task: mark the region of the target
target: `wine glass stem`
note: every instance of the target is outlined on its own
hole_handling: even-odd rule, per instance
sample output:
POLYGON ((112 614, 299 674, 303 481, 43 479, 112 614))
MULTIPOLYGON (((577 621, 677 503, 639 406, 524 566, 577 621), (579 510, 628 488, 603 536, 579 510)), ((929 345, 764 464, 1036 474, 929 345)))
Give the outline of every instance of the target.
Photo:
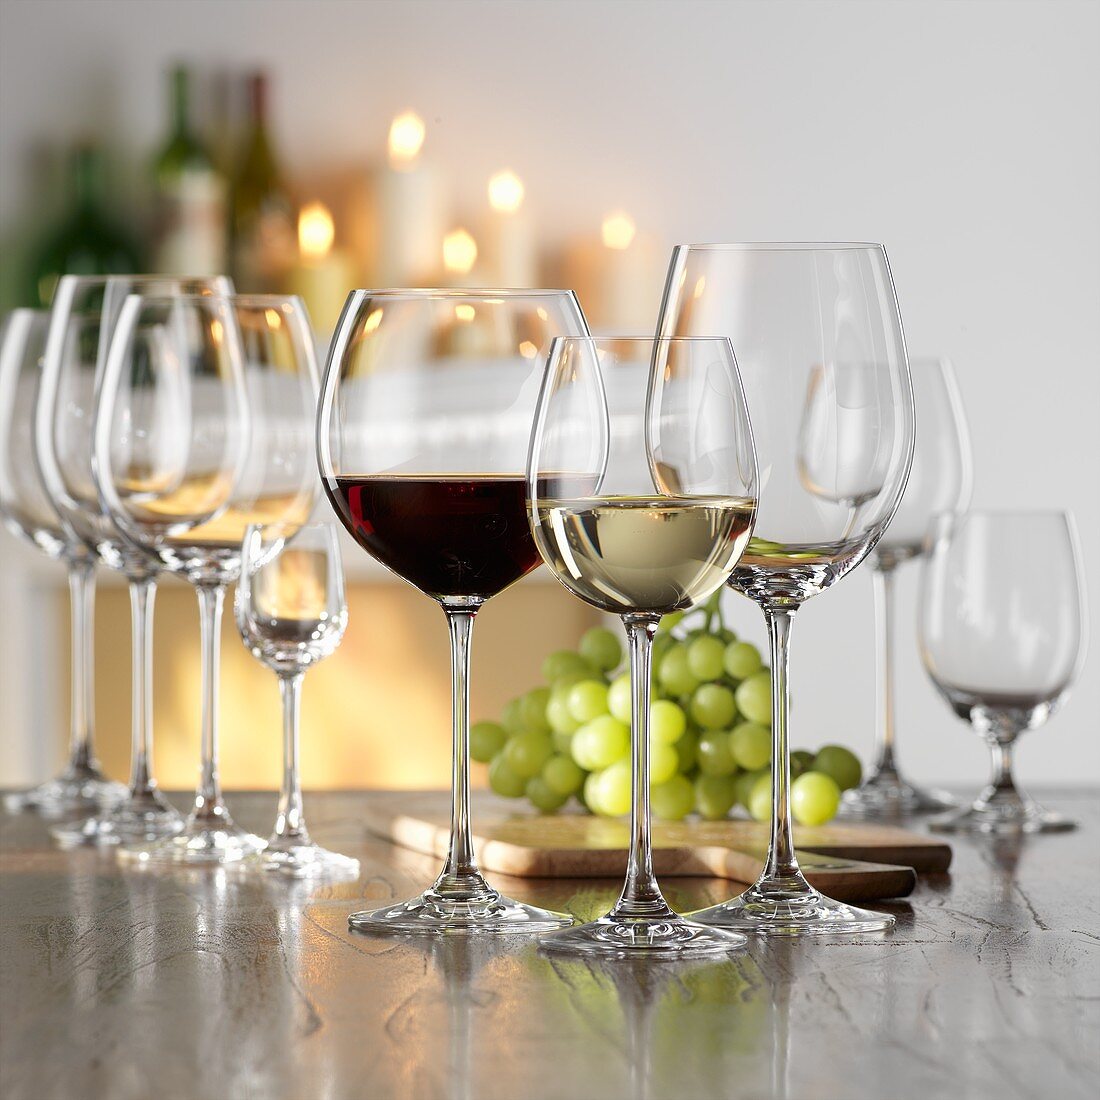
POLYGON ((301 670, 279 674, 279 684, 283 707, 284 751, 284 767, 281 792, 274 835, 281 839, 291 839, 304 844, 309 843, 304 817, 299 765, 299 724, 301 687, 304 674, 301 670))
POLYGON ((879 678, 879 722, 876 741, 876 755, 873 771, 875 775, 897 776, 895 757, 895 717, 893 661, 894 595, 894 566, 877 565, 872 571, 874 589, 877 651, 879 678))
POLYGON ((669 911, 653 872, 649 779, 650 770, 649 709, 651 685, 652 641, 659 622, 659 616, 630 615, 623 617, 629 644, 632 689, 631 732, 632 786, 631 835, 626 878, 621 896, 612 911, 613 917, 641 917, 669 911))
POLYGON ((769 850, 761 880, 783 881, 784 885, 809 888, 802 875, 794 853, 789 795, 790 789, 790 771, 789 714, 790 702, 789 679, 789 640, 795 609, 769 607, 764 610, 769 632, 771 655, 773 733, 772 754, 772 826, 769 850))
POLYGON ((200 779, 192 815, 196 819, 222 816, 224 810, 218 771, 218 715, 221 618, 224 604, 225 586, 221 584, 202 584, 196 588, 200 611, 202 699, 202 729, 200 779))
POLYGON ((152 627, 156 588, 152 578, 131 579, 129 586, 132 624, 132 732, 130 797, 151 793, 157 787, 152 775, 152 741, 153 725, 152 692, 153 672, 152 627))
POLYGON ((78 773, 86 773, 96 769, 93 741, 94 691, 94 619, 95 565, 90 557, 70 560, 68 575, 70 594, 71 628, 71 666, 72 672, 71 727, 69 769, 78 773))
POLYGON ((452 714, 453 739, 452 808, 450 843, 446 864, 435 887, 455 890, 470 888, 482 893, 486 889, 473 852, 470 821, 469 736, 469 684, 471 631, 477 607, 445 607, 451 643, 452 714))
POLYGON ((993 741, 990 745, 993 765, 992 785, 993 797, 996 801, 1004 803, 1023 803, 1023 798, 1015 783, 1012 773, 1014 741, 1002 741, 993 741))

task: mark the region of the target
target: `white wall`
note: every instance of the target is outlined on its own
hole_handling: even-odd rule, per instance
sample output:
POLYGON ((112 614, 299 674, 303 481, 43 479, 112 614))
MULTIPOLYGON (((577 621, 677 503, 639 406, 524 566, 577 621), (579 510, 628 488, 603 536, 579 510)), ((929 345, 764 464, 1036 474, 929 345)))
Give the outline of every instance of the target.
MULTIPOLYGON (((1100 510, 1097 412, 1100 407, 1100 6, 1095 3, 824 2, 814 3, 511 3, 167 2, 4 0, 0 15, 0 232, 7 232, 36 199, 22 189, 28 156, 41 143, 104 130, 140 160, 163 132, 163 70, 178 57, 211 69, 262 63, 275 74, 276 133, 287 167, 300 173, 375 155, 392 115, 412 104, 429 120, 433 156, 451 169, 461 202, 478 207, 488 173, 508 163, 523 176, 546 243, 593 226, 607 209, 623 204, 667 244, 685 240, 882 240, 890 252, 912 352, 949 354, 959 369, 976 447, 976 505, 1070 507, 1077 511, 1090 575, 1092 620, 1100 624, 1100 510)), ((862 570, 806 609, 796 632, 797 742, 833 737, 869 748, 873 715, 872 620, 869 577, 862 570)), ((987 772, 983 750, 935 698, 919 667, 912 638, 915 573, 901 577, 901 756, 916 777, 975 782, 987 772)), ((1021 764, 1025 780, 1078 782, 1100 778, 1100 658, 1093 656, 1065 713, 1024 741, 1021 764)), ((758 633, 752 607, 742 605, 737 620, 758 633)))

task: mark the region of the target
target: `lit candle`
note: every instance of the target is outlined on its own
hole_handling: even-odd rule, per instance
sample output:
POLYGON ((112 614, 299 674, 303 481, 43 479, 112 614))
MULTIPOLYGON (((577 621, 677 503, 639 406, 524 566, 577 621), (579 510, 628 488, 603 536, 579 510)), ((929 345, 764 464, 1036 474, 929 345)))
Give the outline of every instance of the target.
POLYGON ((490 210, 486 234, 486 266, 494 282, 501 287, 530 287, 536 283, 536 271, 534 243, 531 225, 524 207, 525 188, 519 177, 509 169, 493 174, 488 183, 488 195, 490 210))
POLYGON ((347 294, 355 282, 351 262, 345 253, 333 247, 335 238, 335 226, 329 210, 319 201, 302 206, 298 220, 299 262, 292 274, 292 289, 306 303, 317 337, 328 337, 334 329, 347 294))
MULTIPOLYGON (((458 302, 453 305, 453 320, 445 325, 443 349, 446 354, 460 356, 485 356, 491 351, 492 337, 484 317, 479 315, 475 304, 458 302)), ((442 256, 444 272, 444 285, 451 287, 469 287, 475 280, 470 279, 478 258, 478 246, 473 236, 464 227, 457 227, 444 236, 442 244, 442 256)))
POLYGON ((388 145, 389 165, 380 170, 377 180, 377 253, 372 279, 382 287, 422 286, 438 266, 438 250, 443 231, 443 202, 438 177, 433 168, 422 161, 421 154, 426 134, 424 122, 411 110, 395 118, 390 126, 388 145))

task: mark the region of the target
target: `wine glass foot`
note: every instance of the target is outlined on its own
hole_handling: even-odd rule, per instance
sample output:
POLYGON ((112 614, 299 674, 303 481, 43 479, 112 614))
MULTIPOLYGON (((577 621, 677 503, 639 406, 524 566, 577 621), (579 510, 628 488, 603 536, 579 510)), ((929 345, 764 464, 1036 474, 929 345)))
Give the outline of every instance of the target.
POLYGON ((1029 799, 1021 803, 1016 802, 1004 804, 977 802, 961 812, 928 822, 930 830, 943 833, 982 835, 1012 835, 1022 833, 1057 832, 1069 831, 1077 827, 1076 821, 1061 814, 1045 810, 1029 799))
POLYGON ((349 914, 349 927, 357 931, 399 934, 533 934, 558 930, 572 925, 572 918, 567 915, 538 908, 507 898, 491 888, 465 898, 452 896, 439 892, 434 887, 420 896, 398 904, 349 914))
POLYGON ((717 928, 765 936, 790 937, 861 934, 886 931, 896 923, 893 916, 863 909, 829 898, 812 888, 797 892, 762 889, 758 883, 738 897, 720 905, 687 914, 690 919, 717 928))
POLYGON ((730 954, 745 947, 748 938, 737 932, 707 926, 687 920, 670 911, 654 916, 627 917, 610 913, 589 923, 553 933, 541 940, 541 950, 556 954, 587 955, 611 958, 631 958, 645 956, 653 958, 682 958, 730 954))
POLYGON ((32 812, 47 817, 58 817, 79 813, 91 813, 119 803, 127 797, 128 789, 124 784, 107 779, 95 768, 70 769, 61 775, 29 790, 10 794, 4 797, 4 808, 10 813, 32 812))
POLYGON ((840 817, 845 818, 876 819, 886 819, 924 813, 936 813, 957 808, 958 802, 945 792, 920 788, 896 775, 872 774, 859 787, 845 791, 841 804, 840 817))
POLYGON ((56 826, 51 829, 52 836, 65 848, 83 845, 146 844, 177 835, 184 828, 185 819, 156 789, 131 796, 114 808, 86 819, 56 826))
POLYGON ((242 829, 226 815, 215 821, 189 819, 179 833, 151 844, 122 847, 118 854, 122 860, 151 864, 219 865, 237 862, 263 849, 266 843, 263 839, 242 829))
POLYGON ((300 878, 314 878, 353 879, 359 876, 359 860, 326 849, 309 841, 291 843, 273 836, 263 850, 250 855, 239 864, 243 869, 254 870, 300 878))

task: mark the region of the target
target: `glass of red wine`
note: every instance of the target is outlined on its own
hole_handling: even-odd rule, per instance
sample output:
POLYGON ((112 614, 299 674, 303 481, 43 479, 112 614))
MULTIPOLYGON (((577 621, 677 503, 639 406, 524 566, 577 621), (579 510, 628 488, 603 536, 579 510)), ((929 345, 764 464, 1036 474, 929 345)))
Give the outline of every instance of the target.
POLYGON ((324 487, 338 516, 358 544, 381 563, 442 606, 452 639, 453 749, 451 836, 445 866, 433 886, 412 900, 349 916, 352 929, 400 933, 537 933, 568 926, 572 919, 505 898, 485 880, 477 865, 471 839, 469 775, 469 644, 474 617, 486 601, 536 568, 541 560, 528 526, 525 473, 528 446, 544 361, 555 336, 587 336, 587 326, 573 292, 545 290, 357 290, 350 295, 333 339, 321 391, 318 418, 318 459, 324 487))

